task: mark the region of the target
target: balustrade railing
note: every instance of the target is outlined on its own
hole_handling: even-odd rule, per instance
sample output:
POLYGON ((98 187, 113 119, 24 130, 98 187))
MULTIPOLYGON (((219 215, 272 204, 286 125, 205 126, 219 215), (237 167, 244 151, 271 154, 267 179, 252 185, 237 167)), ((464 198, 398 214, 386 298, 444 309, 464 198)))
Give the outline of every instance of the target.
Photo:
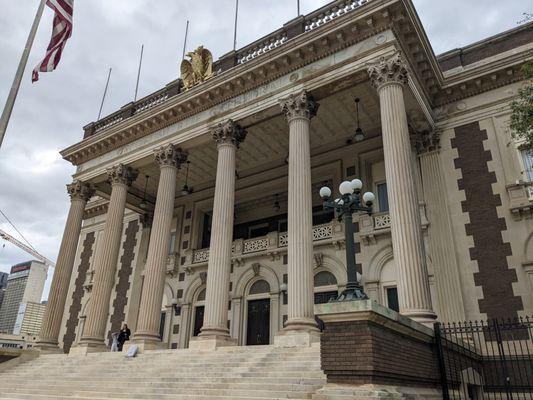
MULTIPOLYGON (((237 65, 246 63, 281 46, 288 41, 291 37, 314 30, 340 17, 357 9, 372 0, 339 0, 331 3, 303 17, 303 26, 297 29, 295 33, 289 33, 289 28, 286 26, 236 51, 236 59, 237 65)), ((141 112, 148 110, 165 102, 170 98, 180 93, 180 83, 176 81, 164 88, 146 97, 126 106, 114 113, 84 127, 85 133, 85 138, 111 127, 141 112)))
MULTIPOLYGON (((257 253, 287 247, 288 243, 288 233, 286 232, 281 233, 271 232, 269 235, 257 238, 245 240, 238 240, 234 242, 232 249, 233 255, 244 254, 242 255, 257 253), (242 246, 236 244, 242 241, 242 246)), ((333 223, 329 223, 313 227, 313 241, 319 241, 333 238, 333 223)), ((193 250, 192 260, 192 264, 206 263, 209 259, 209 250, 207 247, 206 249, 193 250)))
POLYGON ((374 215, 373 220, 374 218, 374 229, 383 229, 390 228, 391 224, 390 214, 386 213, 388 214, 380 214, 374 215))

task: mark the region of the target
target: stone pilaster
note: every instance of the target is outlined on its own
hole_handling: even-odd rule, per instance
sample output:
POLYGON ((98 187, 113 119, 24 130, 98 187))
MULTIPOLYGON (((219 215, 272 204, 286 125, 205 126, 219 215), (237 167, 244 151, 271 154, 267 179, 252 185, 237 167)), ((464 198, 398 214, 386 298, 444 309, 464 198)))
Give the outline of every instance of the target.
POLYGON ((310 120, 316 115, 319 106, 308 93, 304 91, 298 94, 293 95, 281 101, 281 109, 286 116, 289 127, 289 169, 288 202, 288 317, 283 333, 276 338, 276 344, 309 344, 310 334, 316 338, 317 326, 314 316, 313 250, 312 227, 312 201, 310 142, 310 120), (293 343, 286 335, 303 333, 303 342, 299 343, 299 338, 293 343))
POLYGON ((159 328, 161 317, 161 309, 166 273, 166 264, 169 251, 169 245, 174 208, 174 202, 176 187, 176 178, 178 169, 187 159, 187 153, 175 146, 170 144, 155 151, 155 159, 160 168, 160 176, 151 232, 143 286, 137 327, 134 337, 136 343, 141 345, 145 349, 152 347, 161 342, 159 335, 159 328))
POLYGON ((39 334, 39 340, 35 346, 41 349, 54 351, 59 350, 58 345, 58 338, 74 262, 83 219, 84 210, 87 202, 94 193, 94 191, 91 185, 76 180, 71 184, 67 185, 67 191, 71 198, 71 204, 67 219, 54 273, 53 279, 40 333, 39 334))
POLYGON ((137 177, 139 172, 122 164, 107 169, 108 180, 112 188, 110 200, 102 237, 97 246, 95 257, 95 272, 92 291, 83 335, 78 349, 72 348, 71 352, 101 351, 105 350, 105 331, 109 315, 110 299, 113 288, 123 227, 123 221, 128 188, 137 177))
POLYGON ((424 196, 429 223, 428 231, 429 247, 430 254, 433 261, 437 293, 439 299, 438 303, 444 305, 439 310, 439 319, 444 322, 465 321, 465 315, 458 264, 455 256, 456 252, 451 223, 448 212, 447 196, 443 172, 439 157, 440 146, 438 131, 419 135, 416 145, 420 162, 424 196))
POLYGON ((227 325, 229 295, 228 290, 230 279, 234 213, 235 169, 236 150, 241 142, 245 139, 246 131, 236 123, 230 120, 218 126, 213 132, 213 138, 217 144, 218 154, 216 181, 211 232, 211 243, 208 267, 204 323, 198 340, 190 342, 190 347, 212 347, 236 344, 231 338, 227 325))
POLYGON ((382 58, 379 62, 368 69, 371 82, 378 92, 380 100, 382 130, 384 154, 391 221, 391 232, 394 257, 397 269, 400 312, 420 322, 431 323, 436 317, 432 309, 420 214, 415 182, 415 175, 403 93, 403 88, 408 82, 408 69, 400 55, 396 54, 388 59, 382 58))

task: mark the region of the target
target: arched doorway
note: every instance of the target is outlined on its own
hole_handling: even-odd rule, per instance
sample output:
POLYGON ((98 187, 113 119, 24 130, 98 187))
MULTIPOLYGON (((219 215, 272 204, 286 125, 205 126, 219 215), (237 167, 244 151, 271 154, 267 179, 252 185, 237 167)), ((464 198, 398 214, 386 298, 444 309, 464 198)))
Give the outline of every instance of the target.
POLYGON ((199 291, 194 303, 193 312, 192 336, 198 336, 200 332, 203 325, 205 305, 206 289, 204 288, 199 291))
POLYGON ((329 302, 330 300, 338 297, 338 285, 336 277, 332 273, 328 271, 320 271, 314 275, 314 304, 321 304, 329 302))
POLYGON ((247 298, 247 318, 246 341, 246 345, 266 345, 270 343, 270 304, 271 300, 270 293, 270 286, 268 282, 264 280, 258 280, 250 286, 247 298))

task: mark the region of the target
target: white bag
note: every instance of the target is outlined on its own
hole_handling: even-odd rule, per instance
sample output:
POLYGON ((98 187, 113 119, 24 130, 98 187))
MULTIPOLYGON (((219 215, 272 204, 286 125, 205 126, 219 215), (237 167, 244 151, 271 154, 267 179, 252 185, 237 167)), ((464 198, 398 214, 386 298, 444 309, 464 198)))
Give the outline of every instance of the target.
POLYGON ((126 358, 131 358, 135 357, 138 351, 138 346, 136 345, 130 345, 128 349, 126 354, 125 355, 126 358))

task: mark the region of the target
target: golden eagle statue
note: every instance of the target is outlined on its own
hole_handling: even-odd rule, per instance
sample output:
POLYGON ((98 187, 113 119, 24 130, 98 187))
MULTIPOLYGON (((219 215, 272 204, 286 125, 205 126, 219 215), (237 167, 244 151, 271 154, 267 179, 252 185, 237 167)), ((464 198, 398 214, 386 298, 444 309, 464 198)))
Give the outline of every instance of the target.
POLYGON ((186 90, 209 79, 213 76, 213 58, 211 52, 208 50, 203 48, 203 46, 200 46, 193 52, 186 53, 190 60, 184 59, 181 64, 181 78, 184 84, 186 90))

